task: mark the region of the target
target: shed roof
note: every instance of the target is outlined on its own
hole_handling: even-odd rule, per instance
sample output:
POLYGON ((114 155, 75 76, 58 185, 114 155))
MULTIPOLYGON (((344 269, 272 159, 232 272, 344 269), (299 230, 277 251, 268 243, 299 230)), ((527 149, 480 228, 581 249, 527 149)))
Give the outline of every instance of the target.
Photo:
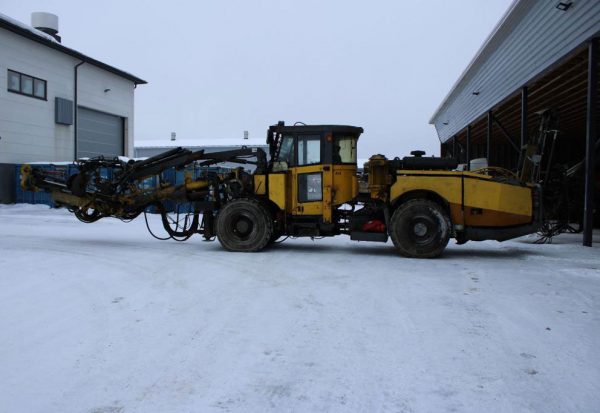
POLYGON ((565 12, 557 8, 558 2, 550 2, 546 0, 515 0, 496 26, 430 119, 430 123, 435 125, 440 140, 444 142, 496 105, 516 92, 521 87, 547 73, 566 58, 574 53, 585 42, 600 33, 600 2, 592 0, 575 0, 565 12))
POLYGON ((146 84, 146 81, 124 71, 97 60, 65 46, 60 43, 51 36, 45 33, 10 17, 0 13, 0 27, 58 51, 59 51, 93 65, 131 81, 136 84, 146 84))

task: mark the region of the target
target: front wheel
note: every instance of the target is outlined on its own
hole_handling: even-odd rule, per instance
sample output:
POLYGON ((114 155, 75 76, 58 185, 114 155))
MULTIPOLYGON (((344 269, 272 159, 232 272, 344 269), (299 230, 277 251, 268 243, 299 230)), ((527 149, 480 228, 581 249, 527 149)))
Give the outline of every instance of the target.
POLYGON ((222 208, 217 217, 216 228, 216 234, 219 241, 224 248, 230 251, 241 252, 255 252, 261 250, 267 245, 273 234, 273 221, 267 209, 257 200, 241 198, 231 201, 222 208))
POLYGON ((395 246, 401 255, 414 258, 433 258, 441 255, 448 243, 450 236, 450 221, 446 212, 438 203, 425 199, 412 199, 401 205, 392 216, 390 224, 390 235, 395 246))

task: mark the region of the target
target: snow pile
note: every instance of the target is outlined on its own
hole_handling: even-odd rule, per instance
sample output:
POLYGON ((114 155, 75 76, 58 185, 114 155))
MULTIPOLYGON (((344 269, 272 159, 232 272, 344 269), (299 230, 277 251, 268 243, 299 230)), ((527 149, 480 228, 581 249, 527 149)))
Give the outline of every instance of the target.
MULTIPOLYGON (((86 226, 63 210, 18 205, 0 207, 0 334, 0 411, 31 412, 271 412, 314 411, 351 412, 524 411, 557 412, 596 411, 600 405, 600 248, 581 248, 579 235, 560 236, 551 245, 533 245, 530 238, 503 243, 490 242, 450 245, 444 257, 433 261, 398 258, 390 244, 353 243, 345 237, 315 241, 289 240, 259 254, 226 253, 219 245, 194 238, 185 243, 155 241, 146 233, 142 219, 126 224, 108 218, 86 226)), ((152 217, 152 227, 160 229, 157 217, 152 217)))

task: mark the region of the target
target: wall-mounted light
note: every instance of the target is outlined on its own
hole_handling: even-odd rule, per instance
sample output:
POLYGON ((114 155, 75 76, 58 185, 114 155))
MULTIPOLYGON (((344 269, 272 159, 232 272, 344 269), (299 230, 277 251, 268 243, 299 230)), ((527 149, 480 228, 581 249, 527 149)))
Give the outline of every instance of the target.
POLYGON ((473 93, 472 91, 472 95, 477 96, 481 93, 478 91, 474 91, 473 93))
POLYGON ((448 125, 449 123, 449 121, 445 121, 444 123, 443 121, 443 125, 448 125))
POLYGON ((106 93, 112 90, 110 88, 106 88, 105 90, 104 88, 104 93, 106 93))
POLYGON ((559 2, 556 6, 556 10, 557 9, 561 11, 566 11, 572 6, 573 2, 571 1, 567 1, 563 2, 559 2))

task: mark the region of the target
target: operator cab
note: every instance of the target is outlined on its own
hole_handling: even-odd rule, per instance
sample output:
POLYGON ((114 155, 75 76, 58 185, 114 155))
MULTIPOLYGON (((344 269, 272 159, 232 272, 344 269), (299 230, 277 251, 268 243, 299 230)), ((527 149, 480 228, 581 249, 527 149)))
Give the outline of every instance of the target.
POLYGON ((302 125, 286 126, 282 121, 270 127, 268 131, 267 141, 269 145, 271 159, 270 172, 283 172, 292 167, 298 167, 312 165, 325 165, 329 164, 340 165, 356 165, 357 159, 357 141, 363 129, 359 127, 338 125, 302 125))
POLYGON ((358 186, 356 174, 357 166, 357 141, 363 131, 360 127, 337 125, 302 125, 286 126, 282 121, 278 124, 270 127, 268 131, 267 141, 269 145, 271 158, 268 169, 269 174, 285 174, 286 212, 293 216, 311 219, 323 230, 323 225, 331 224, 333 211, 336 207, 353 199, 358 194, 358 186))

